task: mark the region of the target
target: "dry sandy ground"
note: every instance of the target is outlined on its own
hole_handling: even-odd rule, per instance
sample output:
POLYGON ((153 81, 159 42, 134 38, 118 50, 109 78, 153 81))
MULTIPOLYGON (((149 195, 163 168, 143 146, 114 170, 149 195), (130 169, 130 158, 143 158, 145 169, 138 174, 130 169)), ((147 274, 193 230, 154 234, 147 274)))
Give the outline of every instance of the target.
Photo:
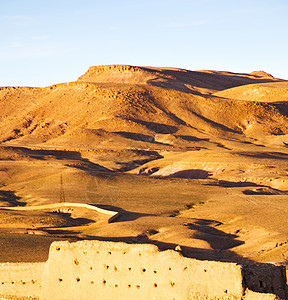
POLYGON ((254 72, 250 74, 210 71, 189 71, 178 69, 120 66, 92 67, 75 82, 60 84, 45 88, 0 88, 0 206, 28 206, 55 203, 60 201, 61 177, 66 201, 92 204, 119 212, 119 218, 107 225, 79 230, 53 232, 42 230, 43 235, 24 235, 25 227, 64 226, 78 225, 76 216, 65 217, 47 212, 10 214, 0 210, 1 243, 6 244, 10 251, 0 246, 0 261, 32 261, 46 260, 49 245, 53 239, 97 239, 135 243, 156 243, 161 249, 174 248, 180 244, 184 255, 201 259, 271 262, 286 264, 288 257, 287 203, 288 180, 287 172, 288 142, 288 83, 263 72, 254 72))

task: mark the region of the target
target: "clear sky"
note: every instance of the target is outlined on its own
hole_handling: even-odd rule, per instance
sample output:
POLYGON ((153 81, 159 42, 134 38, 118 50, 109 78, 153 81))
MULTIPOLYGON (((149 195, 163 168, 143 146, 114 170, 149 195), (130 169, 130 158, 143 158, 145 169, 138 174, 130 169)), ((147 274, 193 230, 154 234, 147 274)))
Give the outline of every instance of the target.
POLYGON ((288 79, 288 0, 129 0, 0 0, 0 24, 1 28, 0 45, 0 86, 45 86, 62 82, 74 81, 92 65, 119 64, 126 64, 148 66, 166 66, 183 68, 191 70, 210 69, 237 72, 250 72, 254 70, 263 70, 277 77, 288 79))

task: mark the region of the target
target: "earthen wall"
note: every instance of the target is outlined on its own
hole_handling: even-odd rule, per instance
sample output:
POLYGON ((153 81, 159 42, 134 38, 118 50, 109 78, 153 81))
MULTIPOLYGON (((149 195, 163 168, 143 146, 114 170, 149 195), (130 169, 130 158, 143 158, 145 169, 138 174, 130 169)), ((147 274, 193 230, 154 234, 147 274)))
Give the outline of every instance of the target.
POLYGON ((284 267, 267 264, 250 264, 245 266, 234 263, 198 260, 184 257, 175 250, 160 251, 155 245, 142 244, 131 244, 95 241, 82 241, 74 243, 65 241, 51 243, 48 261, 44 263, 0 263, 0 299, 35 299, 50 300, 59 299, 78 299, 158 299, 221 299, 245 300, 268 299, 287 299, 286 276, 284 267))
POLYGON ((172 251, 159 252, 157 247, 152 245, 130 245, 122 243, 81 241, 76 243, 62 242, 52 244, 47 264, 45 268, 43 280, 42 299, 87 299, 198 299, 231 299, 241 299, 243 294, 242 277, 242 266, 232 263, 223 263, 207 261, 201 261, 182 257, 179 253, 172 251))
POLYGON ((16 299, 16 297, 26 297, 39 298, 40 294, 45 263, 2 263, 0 266, 0 298, 5 295, 10 297, 10 299, 16 299))

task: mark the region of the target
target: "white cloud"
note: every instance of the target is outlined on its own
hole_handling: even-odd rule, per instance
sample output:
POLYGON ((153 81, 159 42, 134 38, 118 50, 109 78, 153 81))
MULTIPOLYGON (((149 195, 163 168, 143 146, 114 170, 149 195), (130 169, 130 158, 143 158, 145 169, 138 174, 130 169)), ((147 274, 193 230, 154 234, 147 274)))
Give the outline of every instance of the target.
POLYGON ((22 47, 22 44, 19 42, 15 41, 11 43, 10 46, 12 48, 18 48, 22 47))
POLYGON ((38 24, 38 17, 34 17, 26 15, 7 15, 2 17, 2 21, 11 26, 19 28, 28 27, 36 24, 37 22, 38 24))
POLYGON ((43 41, 48 40, 51 36, 47 34, 43 35, 33 36, 32 35, 31 40, 38 41, 43 41))
POLYGON ((29 44, 17 41, 12 41, 11 43, 3 46, 0 46, 0 57, 5 58, 5 60, 10 59, 21 59, 28 58, 45 57, 58 55, 60 51, 58 45, 56 44, 43 44, 41 45, 33 43, 29 43, 29 44))
POLYGON ((163 28, 183 28, 196 27, 205 25, 209 24, 205 21, 198 20, 200 21, 184 22, 176 22, 178 21, 168 23, 161 26, 163 28))

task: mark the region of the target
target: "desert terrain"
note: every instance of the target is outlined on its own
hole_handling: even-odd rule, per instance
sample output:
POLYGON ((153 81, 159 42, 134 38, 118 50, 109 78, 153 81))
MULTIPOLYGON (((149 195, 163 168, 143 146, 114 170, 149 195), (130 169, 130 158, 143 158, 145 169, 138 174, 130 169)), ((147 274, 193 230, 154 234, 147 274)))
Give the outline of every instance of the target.
POLYGON ((46 261, 51 242, 57 240, 97 240, 155 244, 161 249, 178 249, 185 256, 199 259, 234 262, 267 262, 286 265, 288 258, 288 223, 286 215, 288 211, 288 82, 261 71, 244 74, 219 71, 190 71, 181 69, 113 65, 92 67, 75 82, 63 83, 43 88, 23 87, 1 87, 0 93, 0 262, 46 261), (117 218, 110 222, 103 223, 100 215, 84 208, 63 212, 51 209, 35 210, 10 209, 54 204, 62 202, 87 204, 118 213, 117 218))

